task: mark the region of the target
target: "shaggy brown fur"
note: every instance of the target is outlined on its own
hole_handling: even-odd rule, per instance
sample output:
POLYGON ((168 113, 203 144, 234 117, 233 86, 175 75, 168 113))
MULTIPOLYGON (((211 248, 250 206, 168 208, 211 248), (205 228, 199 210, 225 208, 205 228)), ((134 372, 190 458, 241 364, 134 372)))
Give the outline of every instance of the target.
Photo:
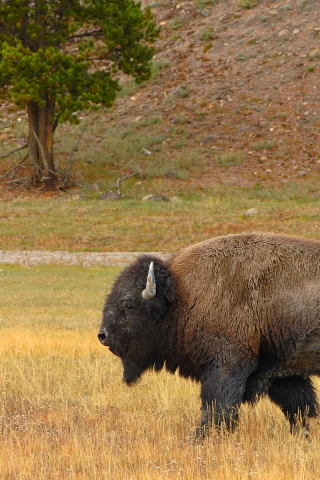
POLYGON ((231 427, 237 419, 237 412, 241 403, 247 401, 253 403, 264 394, 268 394, 272 401, 279 405, 293 428, 299 416, 305 419, 316 415, 318 406, 310 375, 320 375, 320 242, 264 233, 254 233, 219 237, 195 245, 172 257, 167 263, 147 256, 141 257, 120 274, 106 302, 99 340, 121 358, 124 366, 124 377, 128 384, 134 382, 146 368, 161 369, 164 364, 171 373, 178 368, 181 375, 201 381, 202 417, 198 434, 203 435, 212 423, 231 427), (141 292, 144 288, 150 260, 154 261, 157 286, 157 296, 149 301, 142 300, 141 292))

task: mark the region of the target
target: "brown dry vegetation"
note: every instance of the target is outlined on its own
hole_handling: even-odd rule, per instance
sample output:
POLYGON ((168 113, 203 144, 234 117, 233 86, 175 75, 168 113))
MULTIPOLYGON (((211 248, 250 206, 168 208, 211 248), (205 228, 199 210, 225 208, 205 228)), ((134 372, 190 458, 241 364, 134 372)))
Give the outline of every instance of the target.
POLYGON ((32 268, 5 266, 0 274, 2 296, 0 307, 1 348, 0 402, 0 478, 10 480, 58 479, 112 479, 117 480, 210 479, 242 480, 246 479, 313 480, 319 478, 320 458, 320 427, 318 419, 312 420, 310 437, 291 436, 287 423, 280 411, 267 400, 263 400, 256 408, 242 407, 240 413, 240 424, 235 433, 220 435, 214 432, 202 443, 194 442, 193 433, 199 417, 199 386, 176 375, 147 373, 136 386, 129 388, 123 384, 121 362, 98 343, 96 335, 100 321, 100 312, 105 291, 109 288, 117 269, 69 267, 40 267, 32 268))

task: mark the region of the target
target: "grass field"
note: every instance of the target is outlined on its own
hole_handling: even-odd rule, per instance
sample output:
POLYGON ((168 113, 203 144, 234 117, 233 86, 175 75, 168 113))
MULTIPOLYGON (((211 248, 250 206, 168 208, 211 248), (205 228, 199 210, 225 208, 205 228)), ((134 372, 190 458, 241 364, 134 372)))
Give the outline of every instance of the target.
POLYGON ((219 235, 252 231, 271 231, 320 239, 319 199, 319 183, 315 180, 299 184, 289 184, 283 189, 248 189, 216 186, 205 194, 190 195, 181 195, 181 203, 169 202, 143 202, 137 198, 126 198, 114 202, 102 201, 94 197, 83 200, 73 199, 68 196, 49 198, 20 199, 0 202, 1 250, 27 249, 82 251, 176 251, 187 245, 219 235), (253 207, 258 210, 258 214, 252 217, 245 217, 246 210, 253 207))
POLYGON ((122 383, 122 369, 120 360, 99 344, 97 337, 105 294, 118 270, 109 268, 1 266, 0 327, 1 332, 0 357, 1 364, 0 375, 0 478, 7 480, 60 479, 106 480, 215 479, 236 480, 241 479, 314 480, 320 478, 320 425, 317 419, 312 421, 309 439, 290 435, 287 423, 279 410, 267 400, 260 402, 256 408, 241 407, 240 426, 234 434, 218 435, 214 433, 202 443, 196 443, 192 436, 200 414, 199 385, 165 373, 147 373, 136 386, 129 388, 122 383))

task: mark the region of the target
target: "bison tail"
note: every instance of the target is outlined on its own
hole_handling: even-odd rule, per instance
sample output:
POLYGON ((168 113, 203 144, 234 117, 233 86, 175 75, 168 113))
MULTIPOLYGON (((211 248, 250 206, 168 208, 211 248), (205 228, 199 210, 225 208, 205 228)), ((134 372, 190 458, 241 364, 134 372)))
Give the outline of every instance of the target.
POLYGON ((271 400, 280 407, 285 416, 287 417, 290 423, 291 430, 292 432, 294 426, 300 421, 302 421, 305 427, 308 416, 310 418, 314 417, 318 414, 319 406, 317 399, 315 388, 312 381, 309 377, 295 376, 286 378, 278 379, 273 382, 269 390, 268 394, 271 400))

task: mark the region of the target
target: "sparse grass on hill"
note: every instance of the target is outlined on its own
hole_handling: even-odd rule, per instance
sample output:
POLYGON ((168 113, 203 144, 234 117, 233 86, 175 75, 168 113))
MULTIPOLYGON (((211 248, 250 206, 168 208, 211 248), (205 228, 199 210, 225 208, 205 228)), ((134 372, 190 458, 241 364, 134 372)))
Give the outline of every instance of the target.
POLYGON ((250 9, 256 7, 258 3, 258 0, 239 0, 239 6, 244 9, 250 9))
POLYGON ((8 480, 58 479, 65 480, 164 480, 198 480, 202 479, 249 480, 293 479, 314 480, 320 468, 319 450, 320 438, 319 420, 312 420, 310 438, 290 436, 288 424, 282 413, 267 400, 260 402, 256 408, 241 407, 239 428, 232 434, 218 435, 214 432, 202 443, 196 443, 192 436, 200 414, 199 385, 181 378, 176 375, 147 373, 136 386, 129 388, 122 383, 122 362, 98 343, 97 336, 104 296, 118 270, 106 268, 59 267, 27 267, 3 266, 1 271, 0 326, 1 332, 0 361, 1 428, 0 478, 8 480))
POLYGON ((263 141, 258 141, 254 142, 251 146, 253 149, 254 150, 268 150, 273 148, 274 146, 274 142, 269 140, 265 140, 263 141))
POLYGON ((243 157, 243 153, 241 152, 229 152, 231 153, 226 153, 221 155, 217 155, 216 159, 218 163, 219 164, 227 168, 233 165, 237 165, 241 163, 243 157))

